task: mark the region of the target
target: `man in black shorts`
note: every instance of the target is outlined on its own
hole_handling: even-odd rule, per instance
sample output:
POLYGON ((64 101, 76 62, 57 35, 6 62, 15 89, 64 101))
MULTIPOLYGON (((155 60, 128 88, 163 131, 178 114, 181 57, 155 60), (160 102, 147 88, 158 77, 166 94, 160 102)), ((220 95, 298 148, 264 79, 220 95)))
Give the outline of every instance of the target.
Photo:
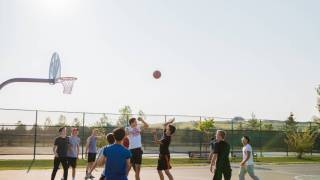
POLYGON ((69 138, 69 143, 68 158, 68 165, 72 167, 72 180, 75 180, 75 176, 76 172, 77 161, 79 154, 80 138, 78 136, 78 128, 74 128, 73 127, 71 136, 67 137, 69 138))
POLYGON ((170 169, 172 168, 170 164, 170 155, 169 146, 171 142, 171 137, 175 132, 176 128, 172 125, 171 125, 174 121, 175 120, 173 117, 173 119, 164 124, 164 131, 163 136, 161 140, 158 140, 155 128, 152 132, 154 136, 154 142, 158 144, 160 144, 160 151, 159 155, 158 164, 157 168, 159 176, 161 180, 164 180, 164 176, 162 172, 163 171, 165 171, 165 174, 168 176, 169 180, 173 180, 173 177, 171 173, 170 174, 170 169))
POLYGON ((214 146, 214 150, 213 155, 211 160, 210 171, 215 174, 214 175, 213 180, 222 180, 222 175, 224 178, 224 180, 230 180, 231 178, 231 174, 232 172, 229 159, 230 149, 230 145, 224 140, 226 135, 225 131, 219 130, 216 133, 216 142, 214 146))
POLYGON ((129 120, 129 124, 130 126, 126 128, 126 134, 128 135, 129 143, 129 148, 132 155, 131 160, 130 158, 132 168, 135 172, 135 178, 136 180, 140 180, 140 171, 142 160, 142 156, 143 152, 142 150, 141 133, 143 129, 142 128, 138 123, 137 121, 139 121, 143 123, 143 128, 148 128, 149 126, 140 116, 138 119, 134 118, 132 118, 129 120))
POLYGON ((66 135, 66 129, 67 128, 63 127, 59 129, 59 132, 60 136, 56 137, 54 143, 53 152, 55 157, 54 158, 54 165, 51 177, 51 180, 54 180, 57 172, 59 168, 60 163, 61 163, 64 171, 63 175, 63 179, 66 180, 67 180, 68 174, 68 166, 67 155, 69 144, 69 140, 67 136, 66 135))

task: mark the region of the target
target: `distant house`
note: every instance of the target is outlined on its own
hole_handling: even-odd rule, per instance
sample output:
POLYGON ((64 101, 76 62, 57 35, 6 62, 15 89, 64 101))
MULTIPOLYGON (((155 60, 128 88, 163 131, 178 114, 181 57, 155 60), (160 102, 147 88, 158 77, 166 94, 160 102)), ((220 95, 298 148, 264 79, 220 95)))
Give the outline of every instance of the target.
POLYGON ((232 117, 231 121, 236 122, 242 122, 246 120, 242 117, 238 116, 237 116, 233 118, 232 117))

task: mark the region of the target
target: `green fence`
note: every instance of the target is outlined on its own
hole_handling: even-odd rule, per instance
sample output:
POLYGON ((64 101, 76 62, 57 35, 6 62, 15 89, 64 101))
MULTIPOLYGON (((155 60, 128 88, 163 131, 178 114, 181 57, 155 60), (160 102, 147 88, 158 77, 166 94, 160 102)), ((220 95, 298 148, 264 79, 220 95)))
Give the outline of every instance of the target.
MULTIPOLYGON (((122 126, 127 126, 129 117, 138 115, 124 115, 112 113, 65 112, 61 111, 25 110, 15 109, 0 109, 0 155, 4 156, 29 155, 32 159, 39 155, 52 155, 52 147, 54 138, 58 135, 57 130, 62 124, 68 127, 79 126, 79 136, 81 139, 81 152, 83 157, 84 148, 86 140, 93 128, 97 128, 101 130, 100 145, 104 145, 105 141, 104 133, 112 132, 121 118, 122 120, 122 126)), ((227 133, 227 140, 230 144, 233 152, 240 151, 242 146, 240 141, 242 136, 246 135, 250 137, 255 153, 261 156, 285 156, 289 154, 290 150, 285 142, 285 134, 283 130, 285 126, 284 121, 270 120, 258 120, 257 125, 252 127, 248 125, 248 121, 244 120, 216 117, 173 115, 144 115, 145 120, 150 124, 151 128, 157 128, 159 138, 162 134, 161 125, 172 117, 176 118, 175 126, 178 128, 173 138, 170 148, 172 153, 180 153, 187 154, 193 151, 202 152, 206 152, 210 150, 209 144, 210 138, 214 136, 216 129, 224 129, 227 133), (215 129, 211 130, 209 135, 202 132, 196 129, 196 123, 207 118, 215 118, 215 129), (269 127, 272 123, 272 128, 269 127)), ((142 134, 142 141, 145 154, 154 154, 158 153, 158 146, 153 143, 153 138, 150 129, 145 129, 142 134)), ((318 128, 317 124, 309 122, 301 122, 297 124, 300 132, 307 128, 318 128)), ((311 153, 318 153, 320 150, 320 138, 318 138, 311 153)), ((68 132, 70 134, 70 127, 68 132)))

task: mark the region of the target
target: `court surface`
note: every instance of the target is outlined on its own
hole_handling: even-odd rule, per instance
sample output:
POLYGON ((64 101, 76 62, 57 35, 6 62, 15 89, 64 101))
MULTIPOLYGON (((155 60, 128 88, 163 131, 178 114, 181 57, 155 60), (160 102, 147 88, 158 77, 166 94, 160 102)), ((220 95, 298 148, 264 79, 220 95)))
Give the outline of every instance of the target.
MULTIPOLYGON (((256 174, 263 180, 320 180, 320 164, 297 164, 293 165, 256 165, 256 174)), ((209 171, 209 166, 198 166, 196 167, 175 167, 172 171, 173 176, 177 180, 207 180, 212 179, 212 175, 209 171)), ((5 171, 0 171, 0 179, 3 180, 21 179, 26 180, 31 180, 40 179, 38 180, 50 179, 51 170, 32 170, 28 173, 26 173, 26 170, 7 170, 5 171)), ((146 167, 142 169, 141 175, 141 179, 144 180, 158 179, 158 175, 154 167, 146 167)), ((232 180, 238 180, 238 175, 239 167, 237 164, 233 164, 233 175, 232 180)), ((78 170, 76 179, 84 179, 85 169, 82 168, 78 170)), ((60 179, 62 176, 62 170, 59 170, 56 179, 60 179)), ((101 171, 101 168, 93 174, 98 178, 101 171)), ((131 172, 129 176, 129 180, 133 180, 135 175, 131 172)), ((69 176, 71 172, 69 169, 69 176)), ((247 179, 251 179, 248 176, 247 179)))

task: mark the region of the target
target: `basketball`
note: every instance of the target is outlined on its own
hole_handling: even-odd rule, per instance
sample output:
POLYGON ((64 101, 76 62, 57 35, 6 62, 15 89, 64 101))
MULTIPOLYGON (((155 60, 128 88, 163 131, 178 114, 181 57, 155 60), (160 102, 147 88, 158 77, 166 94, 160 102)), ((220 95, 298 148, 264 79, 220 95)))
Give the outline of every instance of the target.
POLYGON ((161 72, 157 70, 153 72, 153 76, 155 79, 159 79, 161 76, 161 72))

